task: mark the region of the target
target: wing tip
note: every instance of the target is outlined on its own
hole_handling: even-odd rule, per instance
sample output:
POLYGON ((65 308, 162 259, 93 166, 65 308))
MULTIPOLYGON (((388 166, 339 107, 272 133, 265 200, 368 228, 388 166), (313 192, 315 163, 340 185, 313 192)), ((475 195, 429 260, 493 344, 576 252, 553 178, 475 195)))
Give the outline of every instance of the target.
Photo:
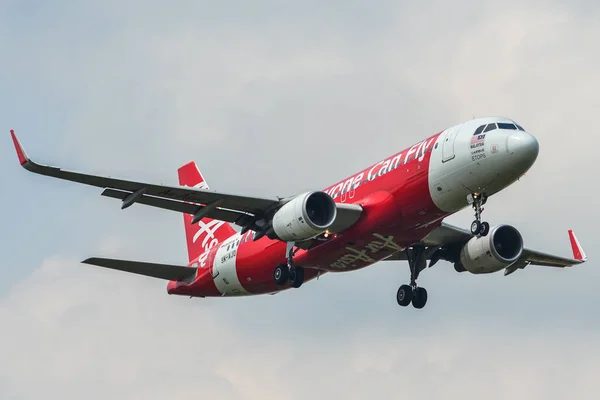
POLYGON ((29 160, 28 156, 27 155, 19 141, 13 129, 11 129, 10 132, 15 149, 16 150, 19 161, 22 166, 26 164, 29 160))
POLYGON ((90 257, 86 259, 81 261, 81 263, 91 265, 99 265, 98 263, 102 261, 104 259, 97 257, 90 257))
POLYGON ((568 232, 571 245, 574 259, 579 260, 577 261, 583 262, 587 261, 587 257, 573 230, 569 230, 568 232))

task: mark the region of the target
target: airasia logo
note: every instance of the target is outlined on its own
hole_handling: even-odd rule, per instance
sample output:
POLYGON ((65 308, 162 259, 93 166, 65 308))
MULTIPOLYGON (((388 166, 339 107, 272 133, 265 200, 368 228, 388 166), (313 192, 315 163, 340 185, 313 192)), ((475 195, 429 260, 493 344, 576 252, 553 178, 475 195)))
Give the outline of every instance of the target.
MULTIPOLYGON (((207 251, 219 243, 219 241, 216 237, 217 230, 226 222, 217 220, 210 220, 208 223, 201 220, 197 222, 198 230, 194 235, 192 240, 195 244, 199 238, 204 234, 205 234, 201 244, 205 252, 207 251)), ((209 188, 206 182, 202 181, 195 185, 194 184, 194 188, 208 190, 209 188)))
POLYGON ((211 220, 206 223, 201 220, 197 223, 199 229, 194 235, 192 240, 195 244, 201 236, 205 234, 201 244, 205 251, 207 251, 211 248, 219 243, 219 240, 215 237, 218 230, 225 222, 217 220, 211 220))
POLYGON ((356 267, 356 264, 371 264, 376 262, 381 258, 374 256, 381 251, 391 251, 394 253, 405 250, 401 246, 396 243, 393 236, 387 236, 376 233, 372 233, 376 239, 369 242, 359 249, 352 247, 346 247, 347 253, 343 255, 331 264, 330 263, 330 268, 335 269, 345 269, 349 267, 356 267))
MULTIPOLYGON (((202 220, 197 222, 198 229, 194 235, 191 241, 195 244, 202 235, 203 237, 201 244, 204 252, 206 252, 213 247, 217 245, 220 241, 216 238, 216 234, 219 228, 225 224, 225 221, 213 220, 209 220, 207 223, 202 220)), ((204 181, 203 181, 193 185, 193 188, 204 190, 209 190, 208 184, 204 181)))

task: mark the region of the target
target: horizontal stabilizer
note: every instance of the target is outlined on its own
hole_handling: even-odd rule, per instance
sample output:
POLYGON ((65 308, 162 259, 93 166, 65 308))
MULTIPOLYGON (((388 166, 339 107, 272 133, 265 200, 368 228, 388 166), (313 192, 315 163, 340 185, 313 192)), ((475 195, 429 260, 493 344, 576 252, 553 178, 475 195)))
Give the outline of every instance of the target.
POLYGON ((92 257, 81 262, 83 263, 128 272, 167 280, 174 281, 186 281, 195 278, 197 272, 197 268, 184 266, 171 265, 113 259, 92 257))

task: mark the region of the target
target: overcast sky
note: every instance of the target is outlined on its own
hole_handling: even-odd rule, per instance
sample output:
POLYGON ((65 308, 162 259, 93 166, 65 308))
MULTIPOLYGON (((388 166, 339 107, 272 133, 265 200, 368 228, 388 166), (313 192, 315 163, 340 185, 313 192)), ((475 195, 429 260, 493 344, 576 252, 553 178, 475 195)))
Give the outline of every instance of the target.
MULTIPOLYGON (((5 136, 0 151, 2 229, 0 275, 0 398, 247 399, 380 398, 527 399, 597 398, 600 369, 600 266, 598 262, 598 121, 600 6, 594 1, 505 1, 494 5, 473 1, 299 1, 116 1, 90 2, 2 0, 0 12, 0 120, 5 136), (32 158, 65 168, 176 185, 176 168, 195 159, 213 189, 249 195, 284 196, 324 187, 458 122, 486 114, 512 117, 540 140, 540 158, 523 179, 487 202, 484 217, 492 224, 509 223, 521 230, 527 247, 570 257, 567 229, 574 228, 591 261, 569 270, 530 267, 507 277, 458 274, 443 261, 421 275, 419 283, 430 292, 426 309, 400 308, 395 301, 396 288, 410 279, 406 262, 387 262, 348 274, 329 274, 298 289, 271 296, 230 299, 193 299, 166 295, 166 282, 79 264, 90 255, 173 263, 187 262, 181 215, 136 205, 122 212, 118 201, 101 197, 101 190, 30 174, 19 167, 8 131, 13 127, 32 158)), ((469 209, 448 219, 467 228, 473 217, 469 209)))

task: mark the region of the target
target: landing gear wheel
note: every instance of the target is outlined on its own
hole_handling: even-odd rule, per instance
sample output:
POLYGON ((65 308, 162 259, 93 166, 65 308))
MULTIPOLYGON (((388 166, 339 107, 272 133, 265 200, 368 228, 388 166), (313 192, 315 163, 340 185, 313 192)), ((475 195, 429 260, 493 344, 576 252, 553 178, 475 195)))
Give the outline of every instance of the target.
POLYGON ((283 264, 279 264, 274 270, 273 274, 275 283, 280 286, 284 285, 288 280, 290 273, 290 271, 287 265, 283 264))
POLYGON ((412 295, 412 303, 413 307, 417 309, 421 309, 426 305, 427 301, 427 293, 426 289, 421 287, 416 287, 412 295))
POLYGON ((294 267, 289 270, 289 276, 290 286, 294 288, 298 288, 303 284, 304 280, 304 268, 300 267, 294 267))
POLYGON ((401 285, 397 292, 397 301, 399 305, 405 307, 409 305, 410 304, 413 297, 413 293, 412 288, 408 285, 401 285))
POLYGON ((489 223, 485 222, 482 222, 480 228, 479 233, 481 236, 485 236, 489 233, 490 229, 490 227, 489 223))
POLYGON ((406 249, 406 258, 408 262, 410 270, 410 285, 401 285, 397 292, 397 301, 400 306, 406 307, 412 302, 413 306, 419 309, 425 306, 427 299, 427 293, 425 289, 417 287, 417 279, 421 271, 426 268, 426 246, 414 246, 406 249))
POLYGON ((471 231, 472 235, 477 235, 481 232, 482 228, 482 224, 480 221, 476 220, 472 222, 471 227, 471 231))
POLYGON ((486 222, 481 222, 481 215, 483 211, 482 205, 487 202, 487 196, 484 192, 480 194, 471 194, 472 200, 472 205, 475 212, 475 220, 471 225, 471 233, 476 236, 486 236, 490 230, 490 225, 486 222))

